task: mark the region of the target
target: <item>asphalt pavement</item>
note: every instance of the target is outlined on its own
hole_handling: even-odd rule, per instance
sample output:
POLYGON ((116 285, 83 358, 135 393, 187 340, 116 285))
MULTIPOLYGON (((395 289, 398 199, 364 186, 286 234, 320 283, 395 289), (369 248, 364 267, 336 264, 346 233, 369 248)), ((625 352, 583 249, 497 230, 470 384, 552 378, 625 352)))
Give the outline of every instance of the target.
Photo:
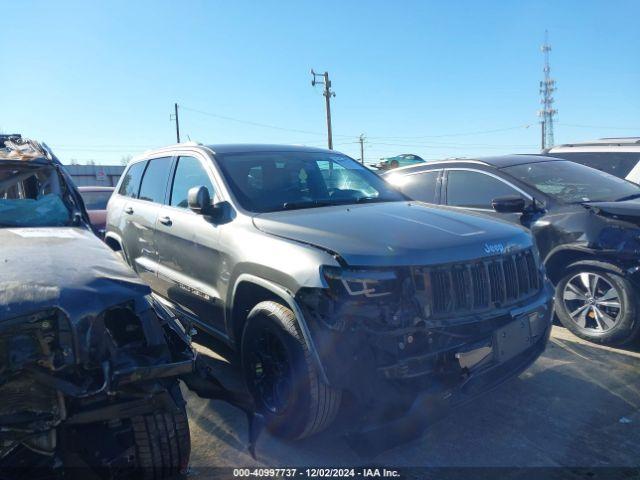
MULTIPOLYGON (((185 390, 192 438, 191 469, 194 477, 212 467, 354 466, 375 464, 392 467, 640 467, 640 343, 626 348, 609 348, 580 340, 563 328, 554 326, 550 343, 542 357, 523 374, 445 417, 433 425, 418 439, 387 451, 374 458, 361 458, 341 436, 331 430, 301 441, 287 442, 263 432, 258 441, 255 461, 249 453, 247 420, 243 413, 224 402, 202 399, 185 390)), ((239 372, 222 350, 217 352, 216 371, 225 384, 235 388, 243 388, 239 372)), ((207 347, 198 347, 210 354, 215 345, 206 340, 207 347)))

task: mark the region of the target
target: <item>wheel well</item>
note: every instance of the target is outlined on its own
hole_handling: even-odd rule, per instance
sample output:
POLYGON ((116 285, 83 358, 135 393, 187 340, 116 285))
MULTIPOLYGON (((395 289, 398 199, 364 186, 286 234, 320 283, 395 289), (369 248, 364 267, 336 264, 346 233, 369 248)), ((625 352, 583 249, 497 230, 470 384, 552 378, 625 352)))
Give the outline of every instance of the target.
POLYGON ((122 250, 122 248, 119 242, 113 238, 112 237, 109 237, 105 238, 105 243, 114 251, 118 251, 122 250))
POLYGON ((552 255, 546 260, 545 265, 548 277, 554 285, 561 279, 566 267, 578 261, 587 260, 598 260, 598 257, 587 252, 574 250, 562 250, 552 255))
POLYGON ((232 313, 232 328, 235 341, 239 345, 241 338, 243 329, 248 315, 252 308, 259 303, 265 301, 275 301, 287 305, 283 298, 266 288, 248 281, 243 281, 237 287, 235 292, 232 313))

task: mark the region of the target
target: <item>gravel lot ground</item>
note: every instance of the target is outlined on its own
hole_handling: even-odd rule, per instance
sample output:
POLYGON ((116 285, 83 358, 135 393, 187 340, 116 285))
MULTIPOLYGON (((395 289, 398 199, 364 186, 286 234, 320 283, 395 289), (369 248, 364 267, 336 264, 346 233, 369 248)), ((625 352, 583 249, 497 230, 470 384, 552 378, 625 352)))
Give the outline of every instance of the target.
MULTIPOLYGON (((192 439, 192 470, 195 477, 207 467, 359 466, 374 463, 385 466, 472 467, 553 467, 562 466, 585 467, 612 466, 640 467, 640 347, 638 343, 626 349, 617 349, 594 345, 578 339, 563 328, 555 327, 545 354, 525 373, 433 425, 421 438, 383 453, 374 459, 363 459, 350 449, 341 437, 328 432, 297 442, 286 442, 263 433, 258 442, 256 461, 247 452, 247 424, 243 414, 224 402, 204 400, 186 391, 192 439)), ((221 378, 229 385, 241 386, 239 374, 231 364, 220 361, 221 378)))

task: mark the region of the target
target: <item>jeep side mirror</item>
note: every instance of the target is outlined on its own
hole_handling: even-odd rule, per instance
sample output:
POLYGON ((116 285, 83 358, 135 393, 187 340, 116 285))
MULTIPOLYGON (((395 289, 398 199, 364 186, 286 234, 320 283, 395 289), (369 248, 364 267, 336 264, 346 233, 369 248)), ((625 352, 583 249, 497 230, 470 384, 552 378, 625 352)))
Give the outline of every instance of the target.
POLYGON ((212 208, 211 203, 211 199, 210 194, 206 186, 197 186, 192 188, 188 192, 188 205, 189 209, 198 214, 206 215, 209 214, 212 208))
POLYGON ((504 197, 500 197, 493 199, 491 203, 494 210, 499 213, 523 213, 526 207, 526 203, 523 197, 515 196, 506 196, 504 197))

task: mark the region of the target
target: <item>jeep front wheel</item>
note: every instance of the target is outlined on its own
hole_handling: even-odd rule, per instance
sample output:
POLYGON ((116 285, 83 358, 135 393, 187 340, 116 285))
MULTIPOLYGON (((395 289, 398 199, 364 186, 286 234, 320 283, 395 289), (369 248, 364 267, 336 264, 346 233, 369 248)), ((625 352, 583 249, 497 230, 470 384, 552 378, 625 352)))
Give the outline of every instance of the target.
POLYGON ((304 438, 325 429, 334 419, 340 406, 341 392, 330 387, 320 379, 309 350, 298 326, 294 313, 288 308, 276 302, 264 301, 255 306, 249 314, 242 334, 241 347, 242 365, 247 385, 267 423, 269 430, 277 436, 290 439, 304 438))

